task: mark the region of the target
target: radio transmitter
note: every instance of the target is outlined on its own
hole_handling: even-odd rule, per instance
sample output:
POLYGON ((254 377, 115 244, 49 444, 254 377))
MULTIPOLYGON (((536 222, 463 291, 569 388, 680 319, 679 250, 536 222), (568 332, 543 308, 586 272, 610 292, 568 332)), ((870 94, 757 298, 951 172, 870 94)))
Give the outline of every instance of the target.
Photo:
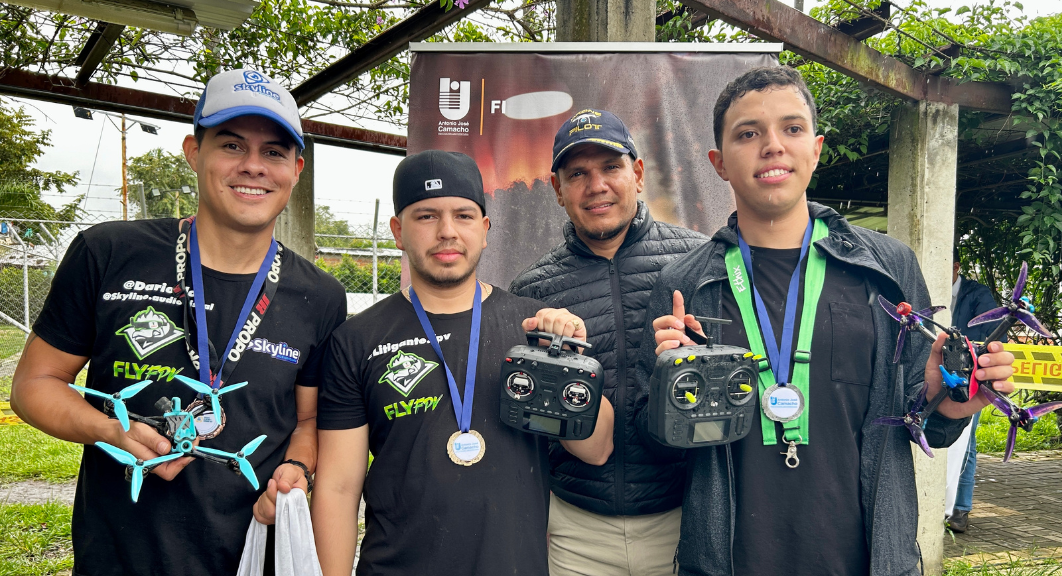
MULTIPOLYGON (((703 345, 685 346, 664 352, 658 357, 650 382, 648 423, 651 437, 666 445, 682 448, 692 448, 730 443, 746 436, 756 418, 756 395, 759 369, 766 368, 766 359, 756 357, 746 349, 723 345, 713 345, 711 336, 704 338, 687 329, 687 334, 696 341, 702 341, 703 345)), ((731 323, 727 320, 696 317, 702 323, 731 323)))
POLYGON ((590 349, 589 343, 558 335, 541 332, 527 332, 528 345, 518 345, 509 350, 501 368, 500 418, 506 424, 523 431, 542 435, 559 440, 582 440, 591 436, 595 428, 601 401, 603 370, 598 360, 561 348, 565 344, 590 349), (550 340, 549 347, 538 346, 539 339, 550 340))

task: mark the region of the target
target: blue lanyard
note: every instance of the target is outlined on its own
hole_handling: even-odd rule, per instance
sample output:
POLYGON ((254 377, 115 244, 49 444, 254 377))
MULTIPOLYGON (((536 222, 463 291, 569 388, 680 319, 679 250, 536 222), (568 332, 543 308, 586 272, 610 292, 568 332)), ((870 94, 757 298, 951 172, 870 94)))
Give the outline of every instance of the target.
POLYGON ((444 367, 458 424, 461 432, 466 432, 470 430, 478 356, 481 320, 481 288, 477 280, 474 300, 472 308, 472 318, 465 380, 464 403, 459 394, 455 379, 445 360, 437 337, 423 307, 411 285, 409 292, 410 299, 425 334, 444 367))
MULTIPOLYGON (((238 322, 234 329, 223 354, 220 355, 218 368, 211 374, 210 363, 209 344, 205 310, 206 297, 203 284, 200 251, 197 238, 196 222, 194 219, 191 226, 190 249, 191 272, 195 303, 195 311, 200 381, 216 390, 223 383, 213 375, 221 374, 225 362, 234 346, 243 326, 239 322, 248 317, 252 306, 262 288, 271 265, 278 249, 277 241, 272 238, 269 250, 257 273, 238 317, 238 322)), ((185 305, 191 305, 190 301, 185 305)))
POLYGON ((776 340, 771 321, 761 297, 755 286, 750 249, 738 229, 738 243, 753 292, 760 329, 764 341, 765 349, 778 386, 784 386, 790 382, 789 378, 790 362, 792 358, 796 309, 799 296, 799 278, 801 266, 809 248, 813 227, 813 221, 809 219, 804 235, 801 247, 800 257, 790 279, 785 305, 781 347, 776 340))

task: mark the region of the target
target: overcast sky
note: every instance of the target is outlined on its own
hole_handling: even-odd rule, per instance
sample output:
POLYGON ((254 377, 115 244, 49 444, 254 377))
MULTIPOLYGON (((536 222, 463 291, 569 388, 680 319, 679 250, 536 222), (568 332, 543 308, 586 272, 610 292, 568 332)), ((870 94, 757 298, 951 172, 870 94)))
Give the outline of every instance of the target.
MULTIPOLYGON (((71 196, 88 191, 88 201, 82 206, 98 217, 109 219, 121 217, 121 206, 115 191, 121 184, 121 150, 119 130, 100 114, 92 121, 75 118, 70 106, 23 99, 8 99, 24 105, 37 122, 36 129, 51 129, 53 146, 48 149, 36 166, 43 170, 60 170, 79 173, 81 184, 73 190, 71 196)), ((318 204, 330 206, 334 212, 356 225, 371 224, 374 201, 381 198, 381 220, 391 214, 391 181, 394 169, 401 158, 397 156, 363 152, 329 146, 317 146, 316 151, 316 200, 318 204)), ((127 154, 130 159, 158 146, 173 153, 181 153, 181 141, 190 130, 187 124, 145 119, 148 123, 162 127, 157 135, 150 135, 136 127, 128 131, 127 154)), ((1024 14, 1032 17, 1059 12, 1059 0, 1024 0, 1024 14)), ((969 4, 968 0, 930 0, 930 5, 954 7, 969 4)), ((377 125, 370 128, 405 134, 404 127, 377 125)), ((47 197, 54 205, 66 201, 61 196, 47 197)), ((793 0, 781 0, 791 6, 793 0)))

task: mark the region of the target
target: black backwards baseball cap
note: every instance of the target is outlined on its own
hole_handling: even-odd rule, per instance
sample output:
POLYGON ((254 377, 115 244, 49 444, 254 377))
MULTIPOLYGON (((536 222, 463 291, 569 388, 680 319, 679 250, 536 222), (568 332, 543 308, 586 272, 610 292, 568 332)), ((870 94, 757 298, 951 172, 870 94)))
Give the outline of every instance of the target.
POLYGON ((400 162, 396 169, 393 182, 393 198, 395 214, 400 214, 405 207, 425 199, 441 197, 460 197, 469 199, 478 204, 485 216, 485 200, 482 177, 478 167, 474 160, 465 154, 438 150, 428 150, 407 157, 400 162))
POLYGON ((630 154, 636 160, 638 155, 633 138, 624 123, 615 114, 602 110, 586 109, 577 113, 562 125, 555 136, 551 172, 556 172, 563 156, 575 146, 586 143, 595 144, 626 154, 630 154))

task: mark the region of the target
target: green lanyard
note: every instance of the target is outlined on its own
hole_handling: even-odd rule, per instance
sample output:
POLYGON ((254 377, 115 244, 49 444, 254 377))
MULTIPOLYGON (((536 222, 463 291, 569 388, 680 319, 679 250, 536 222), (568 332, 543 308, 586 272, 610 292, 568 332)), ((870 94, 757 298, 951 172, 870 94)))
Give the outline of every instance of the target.
MULTIPOLYGON (((815 249, 808 249, 808 261, 804 281, 804 300, 800 323, 797 348, 793 355, 795 362, 791 384, 801 392, 805 400, 804 409, 796 419, 783 423, 784 438, 787 443, 809 444, 809 407, 810 353, 817 308, 825 278, 826 258, 815 249)), ((751 350, 756 356, 767 357, 752 298, 752 288, 746 280, 749 276, 739 247, 735 245, 728 249, 725 258, 731 288, 739 308, 751 350)), ((761 409, 761 426, 764 445, 777 445, 775 421, 768 418, 761 409)), ((759 394, 761 398, 767 389, 776 384, 774 372, 763 362, 759 376, 759 394)), ((828 226, 821 220, 815 220, 812 233, 812 244, 828 236, 828 226)))

